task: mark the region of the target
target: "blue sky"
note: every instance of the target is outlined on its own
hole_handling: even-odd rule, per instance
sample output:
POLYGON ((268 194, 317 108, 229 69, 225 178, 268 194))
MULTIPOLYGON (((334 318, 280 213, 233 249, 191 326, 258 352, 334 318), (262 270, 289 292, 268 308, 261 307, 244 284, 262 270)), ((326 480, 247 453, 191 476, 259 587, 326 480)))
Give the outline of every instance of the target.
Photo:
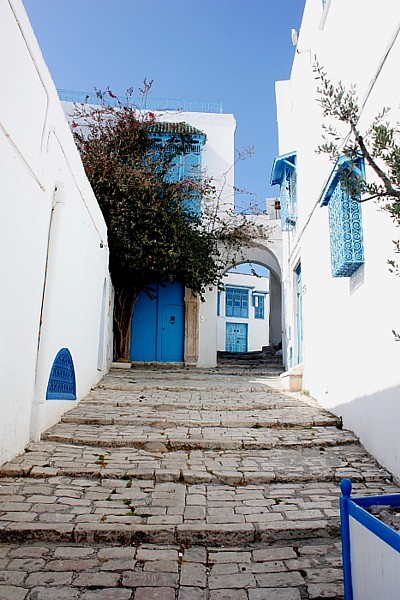
POLYGON ((158 98, 176 98, 223 103, 224 112, 233 113, 237 119, 236 148, 255 146, 255 156, 238 163, 236 170, 236 185, 254 193, 259 204, 265 197, 277 195, 277 189, 268 185, 273 160, 277 152, 276 114, 274 85, 276 80, 289 78, 294 51, 291 41, 291 28, 299 29, 305 0, 23 0, 43 53, 57 88, 92 92, 94 87, 104 89, 107 85, 117 93, 122 93, 130 86, 138 88, 144 78, 154 79, 152 95, 158 98))

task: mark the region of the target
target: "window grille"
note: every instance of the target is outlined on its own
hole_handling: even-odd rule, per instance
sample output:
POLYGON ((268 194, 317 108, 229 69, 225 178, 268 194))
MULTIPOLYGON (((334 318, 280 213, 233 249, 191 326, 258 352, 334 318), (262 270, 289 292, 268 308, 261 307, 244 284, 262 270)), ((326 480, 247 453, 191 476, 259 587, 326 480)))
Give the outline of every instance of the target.
POLYGON ((248 318, 249 314, 249 293, 247 289, 231 287, 226 289, 226 317, 235 317, 248 318))
POLYGON ((67 348, 62 348, 55 357, 50 374, 46 395, 46 399, 69 400, 76 400, 76 384, 73 360, 71 354, 67 348))
MULTIPOLYGON (((333 277, 350 277, 364 262, 364 253, 362 223, 361 204, 350 196, 340 180, 340 170, 351 164, 346 157, 342 157, 336 166, 326 186, 322 196, 322 205, 327 205, 329 212, 331 267, 333 277)), ((363 173, 363 166, 360 160, 358 165, 355 169, 356 174, 363 173)))

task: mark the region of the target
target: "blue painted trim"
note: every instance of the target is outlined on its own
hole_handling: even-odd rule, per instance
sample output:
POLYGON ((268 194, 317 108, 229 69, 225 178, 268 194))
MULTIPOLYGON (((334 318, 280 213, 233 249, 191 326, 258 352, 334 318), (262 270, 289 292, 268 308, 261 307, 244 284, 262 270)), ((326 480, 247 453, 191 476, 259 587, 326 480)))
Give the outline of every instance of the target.
POLYGON ((343 479, 341 482, 341 490, 343 495, 340 499, 341 530, 342 550, 343 571, 344 579, 344 586, 345 600, 353 600, 352 578, 351 561, 351 547, 349 521, 349 507, 352 484, 349 479, 343 479))
MULTIPOLYGON (((348 165, 350 165, 350 159, 346 156, 341 156, 336 163, 324 187, 320 197, 320 205, 324 206, 328 205, 332 195, 338 183, 339 177, 339 171, 348 165)), ((357 166, 354 167, 354 171, 359 175, 365 178, 365 166, 364 161, 361 156, 357 166)))
POLYGON ((364 497, 352 498, 352 502, 362 507, 369 507, 375 505, 379 505, 400 506, 400 494, 387 494, 389 495, 370 496, 364 497))
POLYGON ((271 185, 280 185, 284 176, 285 170, 285 166, 290 166, 293 170, 296 166, 297 152, 290 152, 276 157, 273 164, 270 182, 271 185))
POLYGON ((255 286, 246 285, 236 284, 225 284, 225 291, 229 289, 229 290, 239 288, 241 289, 254 290, 255 286))
POLYGON ((398 552, 400 552, 400 534, 396 531, 381 521, 376 517, 355 504, 354 501, 350 501, 348 509, 349 514, 371 532, 398 552))
POLYGON ((396 551, 400 553, 400 533, 393 529, 365 510, 366 507, 374 506, 378 505, 383 506, 400 506, 400 494, 390 494, 386 495, 351 498, 352 482, 348 479, 343 479, 341 483, 342 497, 340 501, 342 551, 345 595, 345 600, 353 600, 352 578, 351 567, 351 546, 349 526, 349 515, 357 521, 377 537, 387 544, 396 551))

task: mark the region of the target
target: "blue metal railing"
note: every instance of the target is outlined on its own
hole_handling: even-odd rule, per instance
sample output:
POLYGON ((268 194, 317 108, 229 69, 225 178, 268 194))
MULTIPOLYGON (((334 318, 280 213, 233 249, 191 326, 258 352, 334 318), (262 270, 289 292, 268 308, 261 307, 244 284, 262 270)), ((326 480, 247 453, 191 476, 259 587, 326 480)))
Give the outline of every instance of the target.
MULTIPOLYGON (((131 98, 130 101, 133 105, 143 110, 166 111, 179 111, 194 112, 217 113, 223 113, 223 103, 217 103, 189 100, 173 99, 147 98, 145 102, 140 98, 131 98)), ((85 103, 99 105, 101 101, 95 92, 71 91, 73 90, 58 89, 59 98, 62 101, 77 103, 85 103)), ((104 92, 104 100, 107 105, 116 106, 120 102, 125 105, 127 99, 123 96, 113 97, 104 92)))
MULTIPOLYGON (((342 551, 345 599, 346 600, 353 600, 354 584, 352 570, 352 544, 350 528, 350 517, 354 518, 360 524, 380 540, 392 548, 400 554, 400 534, 396 531, 365 510, 365 508, 376 506, 385 506, 396 507, 400 506, 400 494, 392 494, 376 496, 359 497, 355 498, 351 497, 352 483, 350 479, 342 479, 341 486, 342 495, 340 501, 342 551)), ((399 590, 395 589, 392 597, 384 596, 385 600, 389 600, 400 597, 399 590)), ((385 565, 381 565, 381 572, 384 573, 385 569, 385 565)), ((367 569, 363 569, 366 577, 368 574, 367 569)), ((382 557, 377 556, 376 560, 382 560, 382 557)))

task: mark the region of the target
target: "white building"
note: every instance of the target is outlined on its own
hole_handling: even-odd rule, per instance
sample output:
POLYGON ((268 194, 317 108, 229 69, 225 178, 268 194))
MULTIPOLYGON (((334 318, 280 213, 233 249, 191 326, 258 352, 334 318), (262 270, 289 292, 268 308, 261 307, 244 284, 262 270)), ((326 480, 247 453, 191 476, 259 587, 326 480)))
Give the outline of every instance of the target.
MULTIPOLYGON (((217 288, 206 290, 204 303, 177 282, 167 285, 154 284, 153 299, 142 293, 135 307, 132 332, 131 359, 135 362, 181 362, 200 367, 214 367, 217 363, 217 341, 217 288)), ((154 111, 156 118, 154 128, 158 143, 163 144, 163 136, 173 135, 181 129, 192 136, 194 150, 190 152, 187 158, 181 157, 180 172, 188 177, 191 168, 199 169, 212 178, 217 190, 216 203, 211 209, 227 219, 234 220, 234 179, 235 151, 234 141, 236 122, 233 115, 220 112, 198 112, 166 109, 162 111, 154 111), (185 161, 190 169, 185 172, 185 161)), ((269 327, 269 305, 262 330, 252 325, 246 335, 246 348, 257 349, 269 344, 269 335, 273 344, 278 344, 281 340, 280 258, 281 246, 280 232, 275 227, 267 248, 263 242, 243 252, 243 262, 247 259, 271 269, 271 331, 269 327)), ((61 96, 67 100, 62 103, 66 113, 72 121, 74 106, 71 102, 84 102, 85 98, 89 98, 89 105, 99 100, 89 93, 62 91, 61 96)), ((257 220, 267 225, 276 225, 276 210, 270 207, 271 214, 256 216, 257 220)), ((262 289, 255 300, 261 303, 263 294, 262 289)), ((244 322, 239 327, 244 328, 244 322)))
POLYGON ((22 451, 30 439, 36 439, 66 411, 74 406, 104 374, 111 359, 111 288, 108 272, 107 232, 103 218, 84 171, 54 86, 22 4, 21 0, 0 0, 0 73, 2 92, 0 98, 0 135, 2 176, 0 182, 1 221, 0 229, 2 295, 0 302, 0 380, 0 464, 22 451))
MULTIPOLYGON (((386 260, 396 258, 392 241, 399 238, 400 231, 375 201, 358 204, 351 215, 344 204, 336 205, 332 198, 336 183, 333 166, 325 155, 316 154, 315 150, 321 142, 322 116, 317 101, 317 82, 312 68, 315 55, 333 82, 341 81, 345 85, 356 84, 362 112, 359 127, 364 130, 384 106, 393 107, 392 119, 398 120, 399 91, 396 83, 400 61, 400 6, 397 0, 383 0, 379 4, 357 0, 307 0, 293 64, 290 80, 278 82, 276 86, 280 154, 273 167, 272 181, 281 184, 284 257, 283 281, 285 332, 283 344, 286 367, 303 371, 303 386, 326 407, 343 418, 345 426, 355 431, 366 448, 396 475, 400 476, 399 398, 400 388, 400 343, 395 341, 392 330, 400 331, 400 279, 389 272, 386 260), (352 236, 353 256, 349 263, 337 264, 341 259, 337 240, 344 240, 344 227, 350 222, 357 234, 352 236)), ((367 178, 372 177, 367 167, 367 178)))
POLYGON ((264 346, 269 346, 269 278, 265 276, 256 276, 252 274, 228 271, 223 278, 223 289, 218 292, 217 303, 217 313, 218 317, 217 328, 217 351, 236 352, 244 352, 261 351, 264 346))

